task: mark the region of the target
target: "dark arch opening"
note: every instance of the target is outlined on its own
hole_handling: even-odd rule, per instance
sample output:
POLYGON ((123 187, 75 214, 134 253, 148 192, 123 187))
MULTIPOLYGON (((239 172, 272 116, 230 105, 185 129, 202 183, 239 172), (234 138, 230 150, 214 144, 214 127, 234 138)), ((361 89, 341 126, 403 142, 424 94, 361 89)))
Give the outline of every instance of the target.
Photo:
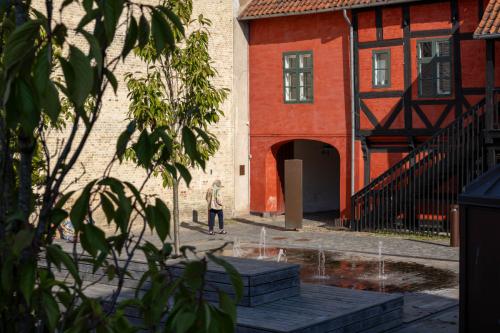
POLYGON ((294 140, 283 143, 278 147, 275 154, 277 162, 279 187, 281 191, 279 200, 281 204, 278 206, 282 212, 285 208, 284 195, 285 188, 284 175, 284 161, 287 159, 299 159, 303 161, 303 199, 304 215, 311 215, 325 213, 334 217, 338 217, 340 206, 340 154, 334 147, 321 141, 307 140, 299 139, 301 140, 294 140))

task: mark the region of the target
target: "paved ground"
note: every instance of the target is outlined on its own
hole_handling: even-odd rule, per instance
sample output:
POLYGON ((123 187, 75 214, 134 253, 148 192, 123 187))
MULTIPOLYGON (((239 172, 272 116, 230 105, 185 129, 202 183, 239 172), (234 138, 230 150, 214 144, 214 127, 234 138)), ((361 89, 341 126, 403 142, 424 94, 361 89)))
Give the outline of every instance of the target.
MULTIPOLYGON (((449 247, 449 239, 442 239, 420 238, 400 236, 388 236, 373 234, 333 230, 327 223, 310 220, 305 220, 303 229, 299 231, 285 231, 283 217, 271 218, 264 218, 253 216, 245 216, 227 222, 225 228, 229 234, 209 236, 205 222, 186 222, 182 223, 181 239, 182 243, 193 245, 202 250, 217 247, 227 241, 238 240, 243 246, 259 244, 261 231, 265 226, 266 234, 266 242, 269 247, 292 247, 316 249, 320 246, 324 249, 364 258, 373 258, 378 256, 379 242, 382 242, 382 251, 385 258, 401 261, 414 262, 438 268, 446 269, 458 274, 458 262, 459 256, 458 249, 449 247)), ((451 333, 458 332, 458 285, 448 289, 405 294, 404 323, 402 327, 392 331, 400 333, 434 332, 451 333)))
MULTIPOLYGON (((284 217, 270 218, 264 218, 253 216, 247 216, 227 221, 225 228, 229 233, 225 235, 217 234, 213 236, 208 235, 206 222, 182 222, 181 227, 181 244, 196 246, 201 251, 218 247, 227 242, 239 241, 243 247, 259 245, 262 228, 266 229, 266 242, 268 247, 317 249, 321 246, 324 250, 334 251, 343 255, 366 259, 374 259, 378 256, 379 248, 379 242, 382 242, 382 252, 385 258, 405 262, 414 262, 442 269, 446 269, 458 274, 458 264, 459 254, 457 248, 448 247, 449 240, 445 239, 418 238, 407 236, 388 236, 365 233, 359 233, 343 230, 332 230, 331 225, 320 220, 305 220, 303 229, 299 231, 288 231, 284 229, 284 217)), ((458 332, 458 285, 444 290, 423 291, 416 293, 406 293, 403 320, 403 326, 390 332, 407 333, 427 332, 450 333, 458 332)), ((152 236, 147 234, 146 239, 154 243, 159 241, 152 236)), ((229 250, 233 245, 228 245, 229 250)), ((136 259, 141 260, 140 255, 136 259)))

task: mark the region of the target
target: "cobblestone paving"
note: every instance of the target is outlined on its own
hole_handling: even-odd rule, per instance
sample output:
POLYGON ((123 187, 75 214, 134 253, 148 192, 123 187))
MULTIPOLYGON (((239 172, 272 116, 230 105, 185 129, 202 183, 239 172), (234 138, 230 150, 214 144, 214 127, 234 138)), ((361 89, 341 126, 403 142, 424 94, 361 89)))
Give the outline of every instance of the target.
POLYGON ((227 221, 224 229, 228 230, 228 235, 220 235, 208 236, 206 222, 182 222, 182 241, 191 245, 197 245, 201 249, 221 244, 225 241, 232 241, 237 237, 241 243, 249 243, 258 244, 262 227, 266 228, 266 241, 269 246, 286 247, 317 248, 321 246, 326 250, 357 253, 368 255, 378 255, 379 240, 383 242, 383 254, 388 256, 403 257, 410 259, 437 260, 447 262, 458 262, 458 248, 452 248, 448 246, 450 240, 444 239, 419 238, 400 236, 385 236, 381 234, 360 233, 340 230, 336 231, 324 223, 308 220, 304 221, 303 229, 299 231, 285 231, 284 219, 280 217, 274 219, 251 216, 247 216, 227 221))

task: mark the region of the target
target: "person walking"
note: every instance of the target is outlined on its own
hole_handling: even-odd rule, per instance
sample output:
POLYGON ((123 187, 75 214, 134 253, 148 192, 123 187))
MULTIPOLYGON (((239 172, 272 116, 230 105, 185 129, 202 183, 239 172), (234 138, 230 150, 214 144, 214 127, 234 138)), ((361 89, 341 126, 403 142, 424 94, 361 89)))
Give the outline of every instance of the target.
POLYGON ((215 216, 217 215, 219 224, 219 234, 224 234, 228 233, 224 230, 223 209, 222 195, 221 192, 222 184, 220 180, 213 181, 212 188, 209 188, 206 194, 206 198, 208 205, 208 211, 209 219, 208 223, 209 229, 209 234, 214 235, 215 216))

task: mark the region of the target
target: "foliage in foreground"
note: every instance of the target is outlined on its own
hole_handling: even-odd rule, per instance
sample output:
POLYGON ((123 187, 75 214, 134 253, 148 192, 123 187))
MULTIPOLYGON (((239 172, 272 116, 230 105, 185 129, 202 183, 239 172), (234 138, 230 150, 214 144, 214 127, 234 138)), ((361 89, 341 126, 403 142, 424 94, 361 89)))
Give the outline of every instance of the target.
MULTIPOLYGON (((146 46, 158 53, 174 48, 184 36, 184 28, 188 22, 186 13, 192 6, 190 0, 169 0, 157 6, 145 5, 128 0, 65 0, 57 9, 51 0, 47 0, 36 10, 30 1, 0 1, 0 4, 0 151, 0 332, 62 331, 75 332, 130 332, 139 328, 172 332, 229 332, 234 329, 236 313, 235 302, 241 297, 242 287, 238 274, 231 266, 209 253, 201 259, 187 262, 183 277, 174 281, 165 278, 166 260, 172 257, 172 248, 169 242, 170 211, 162 200, 145 196, 140 192, 157 166, 156 156, 163 156, 165 161, 172 159, 174 140, 168 126, 154 128, 138 127, 132 122, 118 139, 115 153, 102 176, 93 180, 77 192, 68 191, 68 175, 75 167, 91 133, 104 110, 103 97, 107 89, 117 90, 118 82, 113 73, 118 63, 128 57, 132 49, 144 50, 146 46), (205 302, 202 292, 208 259, 224 266, 230 275, 236 291, 235 301, 220 291, 218 306, 205 302), (147 176, 143 184, 138 187, 110 176, 115 161, 120 160, 130 146, 139 164, 147 169, 147 176), (115 279, 116 284, 107 300, 89 295, 90 286, 82 280, 79 263, 83 260, 94 268, 94 272, 105 272, 106 279, 115 279), (122 294, 131 261, 139 250, 145 255, 149 268, 140 279, 140 284, 149 283, 149 290, 129 298, 122 294), (52 241, 58 227, 66 218, 72 221, 81 244, 74 243, 69 253, 52 241), (92 223, 96 208, 102 209, 108 224, 116 230, 113 235, 106 235, 100 226, 92 223), (65 139, 55 148, 48 144, 47 137, 62 122, 66 122, 67 130, 58 134, 65 139), (64 23, 63 19, 78 6, 84 13, 74 31, 64 23), (129 307, 136 307, 143 320, 142 327, 134 327, 124 314, 129 307), (148 228, 162 241, 159 247, 142 240, 148 228), (77 44, 67 36, 75 34, 85 40, 85 45, 77 44), (126 26, 126 33, 123 37, 116 33, 122 21, 126 26), (111 49, 121 48, 120 54, 113 55, 111 49), (56 13, 63 21, 58 23, 53 19, 56 13), (61 278, 61 270, 68 275, 61 278)), ((194 146, 183 137, 185 152, 196 161, 206 153, 194 146)), ((179 164, 172 163, 168 171, 175 177, 178 173, 187 181, 190 177, 189 172, 179 164)), ((196 249, 183 246, 179 259, 186 259, 188 254, 197 258, 196 249)), ((195 140, 204 140, 204 127, 192 134, 195 140)), ((200 111, 196 103, 189 106, 189 112, 196 116, 200 111)))
MULTIPOLYGON (((189 35, 184 38, 180 38, 175 47, 168 47, 157 53, 154 40, 150 41, 144 49, 136 49, 136 53, 147 65, 148 71, 143 75, 127 72, 126 79, 131 101, 129 113, 139 129, 153 132, 159 129, 167 131, 172 141, 170 154, 163 154, 152 155, 152 161, 155 166, 154 173, 162 177, 164 187, 171 187, 173 200, 174 250, 177 255, 180 247, 179 230, 179 184, 183 177, 189 186, 190 178, 187 167, 200 167, 204 169, 206 162, 217 150, 219 146, 218 140, 209 130, 209 126, 215 124, 222 114, 221 105, 227 97, 227 89, 217 88, 211 82, 217 74, 209 54, 209 31, 210 21, 201 16, 190 23, 190 10, 183 10, 180 16, 184 22, 188 22, 189 35)), ((137 162, 137 156, 132 148, 129 155, 137 162)), ((147 139, 145 135, 137 144, 147 139)), ((147 169, 150 165, 139 163, 147 169)))

